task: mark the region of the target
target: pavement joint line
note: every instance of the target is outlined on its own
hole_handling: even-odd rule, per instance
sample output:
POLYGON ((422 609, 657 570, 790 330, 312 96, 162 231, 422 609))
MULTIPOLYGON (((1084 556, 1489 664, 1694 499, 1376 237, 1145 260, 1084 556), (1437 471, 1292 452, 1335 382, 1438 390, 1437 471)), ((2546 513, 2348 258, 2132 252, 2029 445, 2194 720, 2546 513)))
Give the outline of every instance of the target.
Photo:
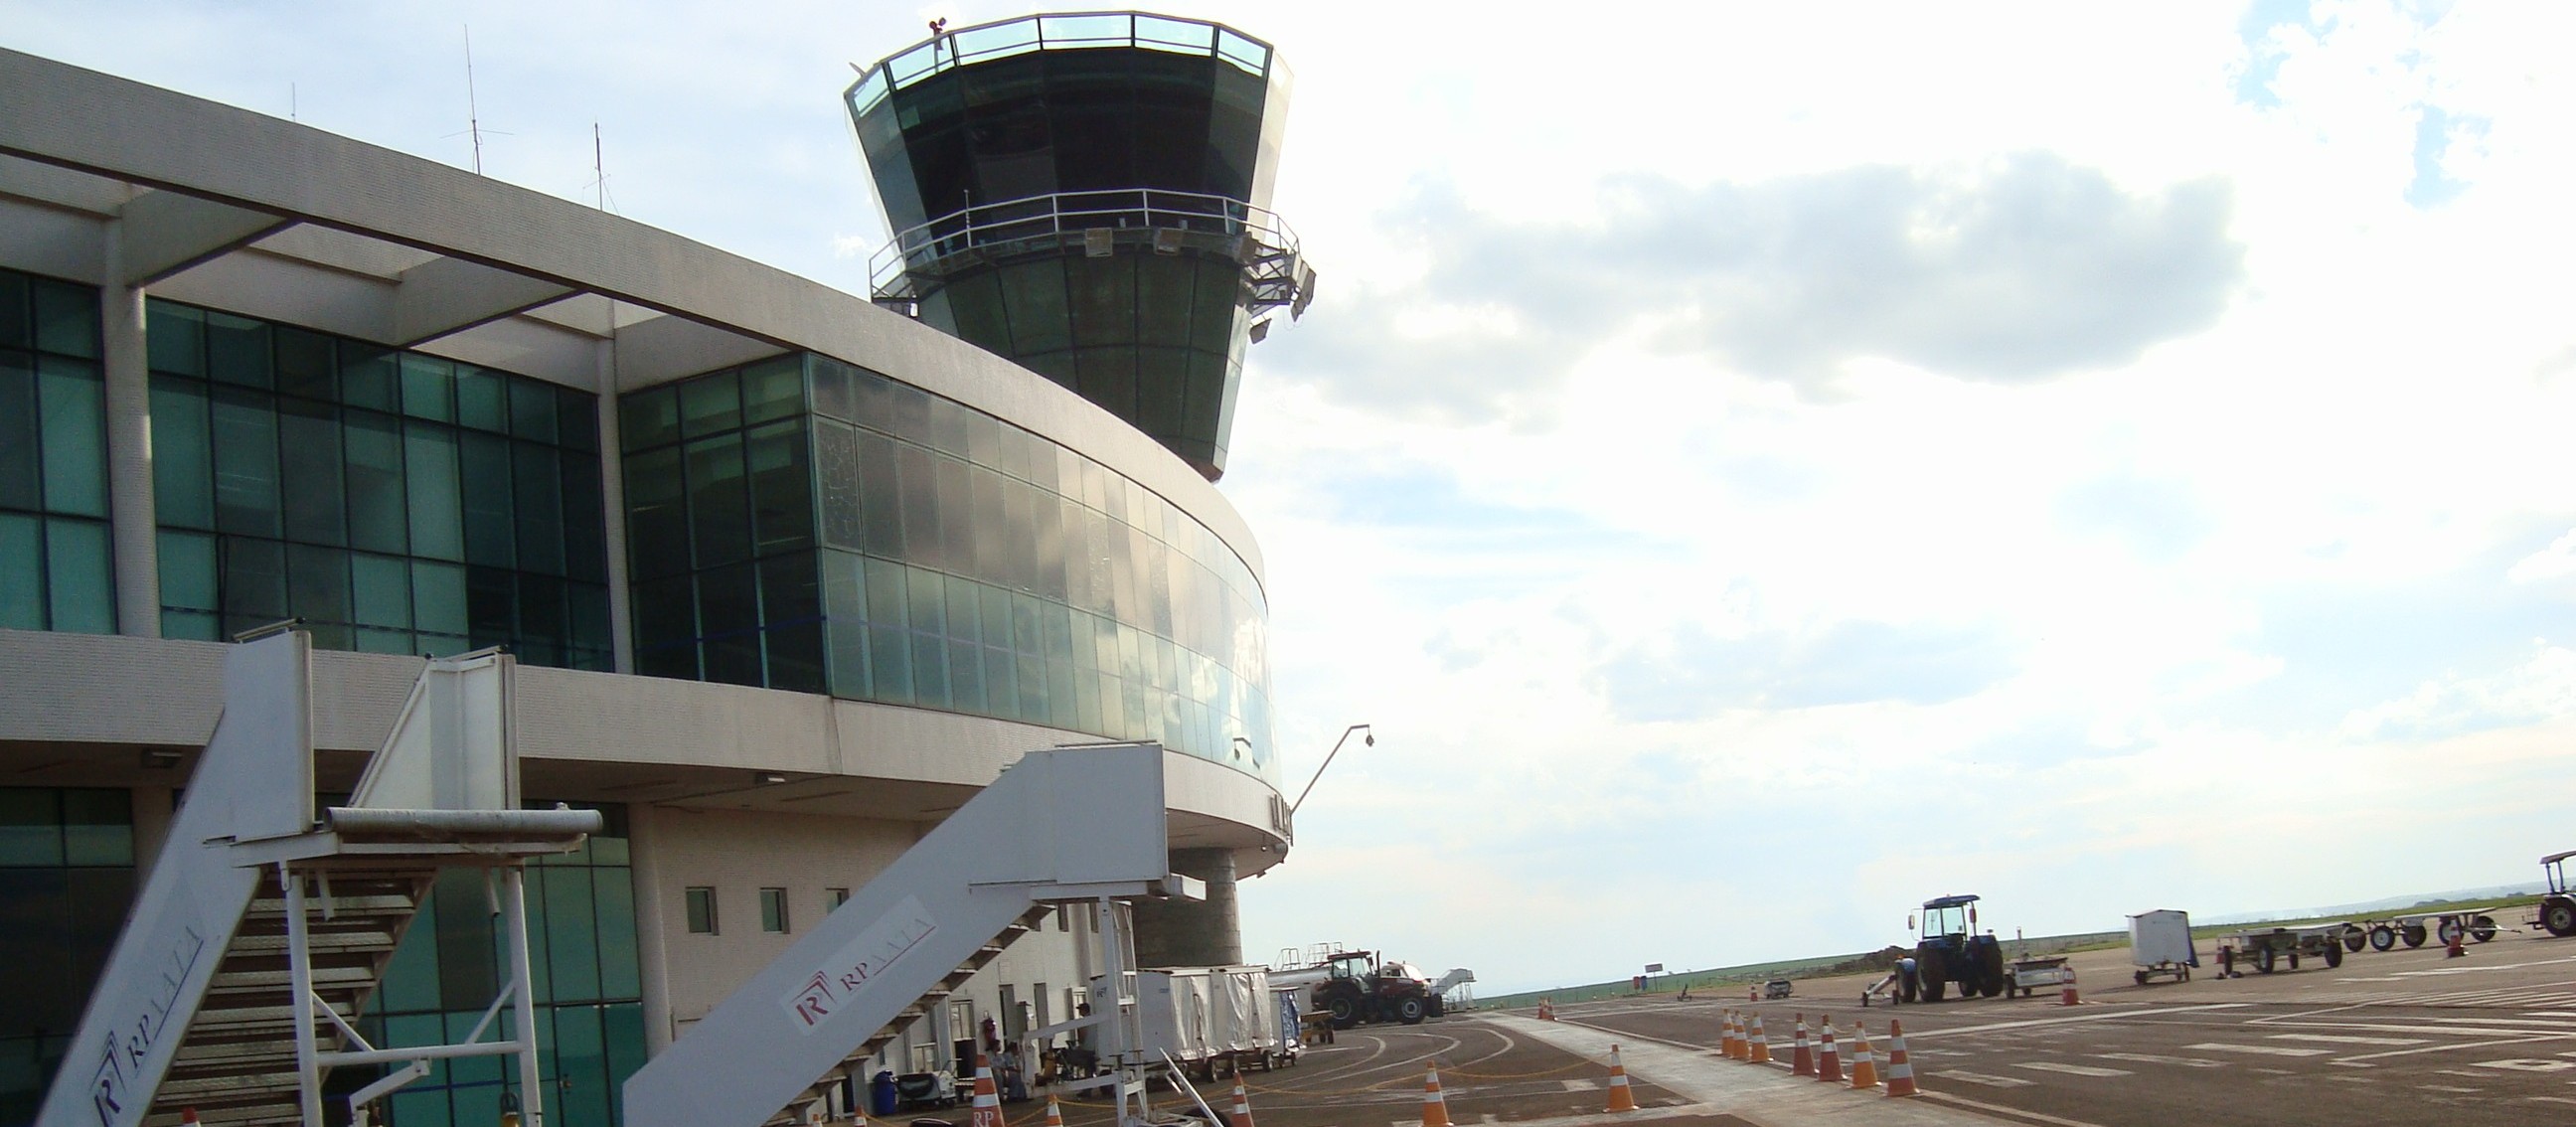
POLYGON ((1983 1114, 2058 1127, 2102 1127, 2095 1123, 1977 1101, 1944 1092, 1922 1091, 1919 1097, 1974 1110, 1983 1114))

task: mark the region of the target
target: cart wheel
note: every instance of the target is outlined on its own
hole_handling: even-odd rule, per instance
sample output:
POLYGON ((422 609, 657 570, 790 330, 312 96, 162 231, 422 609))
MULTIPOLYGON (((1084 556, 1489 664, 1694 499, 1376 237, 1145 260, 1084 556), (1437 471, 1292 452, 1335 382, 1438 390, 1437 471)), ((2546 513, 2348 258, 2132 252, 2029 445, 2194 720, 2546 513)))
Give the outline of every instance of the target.
POLYGON ((2301 954, 2298 948, 2292 948, 2289 953, 2288 958, 2289 969, 2293 971, 2299 970, 2299 965, 2301 954))
POLYGON ((2147 972, 2143 970, 2135 971, 2133 976, 2136 984, 2143 987, 2147 982, 2148 978, 2147 972))
POLYGON ((2435 933, 2442 945, 2447 947, 2462 939, 2465 934, 2465 926, 2458 917, 2446 916, 2439 921, 2435 933))
POLYGON ((2347 926, 2342 935, 2342 944, 2348 951, 2357 953, 2363 949, 2368 940, 2367 933, 2358 926, 2347 926))
POLYGON ((2421 923, 2413 923, 2404 926, 2401 937, 2409 948, 2417 948, 2422 946, 2427 937, 2427 930, 2421 923))
POLYGON ((2498 932, 2498 926, 2491 916, 2481 914, 2471 918, 2469 925, 2469 938, 2478 943, 2490 942, 2498 932))
POLYGON ((2257 973, 2268 974, 2273 973, 2275 969, 2276 952, 2268 946, 2260 949, 2255 953, 2255 962, 2257 973))
POLYGON ((2386 924, 2373 926, 2368 933, 2368 941, 2373 950, 2383 952, 2390 950, 2395 946, 2396 938, 2394 930, 2386 924))
POLYGON ((2187 982, 2191 980, 2191 971, 2189 967, 2185 966, 2178 971, 2178 981, 2187 982))
POLYGON ((2330 968, 2339 968, 2344 960, 2344 952, 2342 947, 2329 942, 2325 947, 2324 954, 2326 965, 2330 968))

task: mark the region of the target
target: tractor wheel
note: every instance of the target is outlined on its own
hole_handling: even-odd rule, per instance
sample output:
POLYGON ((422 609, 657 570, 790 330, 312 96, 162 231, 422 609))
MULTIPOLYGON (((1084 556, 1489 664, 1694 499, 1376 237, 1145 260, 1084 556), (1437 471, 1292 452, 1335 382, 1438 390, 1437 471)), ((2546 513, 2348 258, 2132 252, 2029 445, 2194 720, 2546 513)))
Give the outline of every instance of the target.
POLYGON ((2551 898, 2543 902, 2541 916, 2543 927, 2555 936, 2564 937, 2576 934, 2576 900, 2561 898, 2551 898))
POLYGON ((2368 942, 2374 951, 2384 952, 2393 948, 2397 942, 2394 930, 2386 924, 2373 926, 2368 933, 2368 942))
POLYGON ((1979 954, 1979 960, 1982 965, 1982 980, 1979 992, 1982 997, 1995 998, 2007 985, 2000 945, 1987 946, 1979 954))
POLYGON ((2481 914, 2471 918, 2468 927, 2468 937, 2475 942, 2484 943, 2492 941, 2498 933, 2498 926, 2491 916, 2481 914))
POLYGON ((2344 960, 2344 951, 2342 946, 2334 943, 2327 943, 2324 950, 2324 957, 2326 964, 2329 968, 2339 968, 2344 960))
POLYGON ((1918 974, 1921 980, 1922 1001, 1935 1004, 1945 999, 1950 969, 1945 964, 1941 951, 1934 949, 1918 949, 1918 974))
POLYGON ((2342 946, 2350 952, 2357 953, 2361 951, 2368 941, 2367 933, 2357 926, 2347 926, 2341 937, 2342 946))
POLYGON ((2427 939, 2427 930, 2421 923, 2405 924, 2401 936, 2408 948, 2420 948, 2427 939))
POLYGON ((1337 1029, 1350 1028, 1358 1023, 1359 1012, 1355 1000, 1346 995, 1337 995, 1326 1001, 1326 1010, 1330 1017, 1332 1025, 1337 1029))
POLYGON ((2459 917, 2445 916, 2438 923, 2435 934, 2440 944, 2445 947, 2465 938, 2465 926, 2459 917))
POLYGON ((1402 1024, 1420 1024, 1427 1015, 1427 1006, 1423 998, 1417 997, 1404 997, 1395 1004, 1396 1015, 1402 1024))
POLYGON ((2276 952, 2267 946, 2257 950, 2255 954, 2255 966, 2258 973, 2265 974, 2273 973, 2275 969, 2276 952))

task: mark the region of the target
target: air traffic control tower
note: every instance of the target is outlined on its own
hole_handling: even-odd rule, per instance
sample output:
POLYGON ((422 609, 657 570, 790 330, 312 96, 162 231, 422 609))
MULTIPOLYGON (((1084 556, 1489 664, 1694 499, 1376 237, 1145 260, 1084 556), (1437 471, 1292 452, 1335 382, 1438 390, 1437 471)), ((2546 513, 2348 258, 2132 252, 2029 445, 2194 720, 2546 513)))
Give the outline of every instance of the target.
POLYGON ((1302 314, 1314 283, 1294 235, 1269 209, 1291 80, 1270 45, 1222 25, 1139 13, 1032 15, 940 33, 867 69, 845 96, 894 240, 870 262, 873 299, 1037 371, 1151 435, 1211 481, 1222 475, 1245 347, 1266 335, 1273 310, 1302 314))

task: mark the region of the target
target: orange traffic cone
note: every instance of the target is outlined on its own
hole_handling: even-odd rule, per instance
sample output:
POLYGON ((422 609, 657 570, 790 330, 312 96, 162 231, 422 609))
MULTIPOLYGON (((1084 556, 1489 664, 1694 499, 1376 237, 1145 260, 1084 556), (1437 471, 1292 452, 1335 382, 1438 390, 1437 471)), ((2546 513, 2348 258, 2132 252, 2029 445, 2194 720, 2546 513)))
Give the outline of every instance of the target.
POLYGON ((1423 1127, 1452 1127, 1446 1108, 1435 1064, 1429 1067, 1426 1077, 1421 1123, 1423 1127))
MULTIPOLYGON (((1812 1047, 1809 1041, 1807 1028, 1801 1013, 1796 1015, 1795 1038, 1792 1048, 1792 1074, 1798 1076, 1816 1076, 1816 1066, 1812 1047)), ((983 1127, 979 1123, 973 1127, 983 1127)))
POLYGON ((2069 967, 2066 979, 2062 987, 2061 996, 2061 1005, 2068 1006, 2074 1006, 2080 1004, 2074 971, 2069 967))
POLYGON ((1610 1068, 1611 1072, 1607 1112, 1626 1112, 1638 1110, 1620 1056, 1618 1046, 1614 1044, 1611 1050, 1610 1068))
POLYGON ((1885 1083, 1885 1094, 1890 1097, 1907 1097, 1919 1095, 1902 1033, 1901 1021, 1890 1020, 1889 1062, 1885 1083))
POLYGON ((976 1071, 974 1079, 972 1104, 968 1127, 1008 1127, 998 1099, 989 1059, 979 1052, 976 1057, 976 1071))
POLYGON ((1833 1028, 1829 1016, 1820 1015, 1822 1040, 1818 1056, 1816 1073, 1819 1081, 1840 1084, 1844 1078, 1833 1028))
POLYGON ((1746 1058, 1746 1042, 1740 1014, 1731 1009, 1727 1011, 1725 1029, 1725 1039, 1722 1047, 1723 1055, 1729 1059, 1742 1060, 1746 1058))
POLYGON ((1043 1127, 1064 1127, 1064 1123, 1059 1105, 1055 1095, 1049 1094, 1043 1127))
POLYGON ((1543 998, 1539 1004, 1537 1018, 1543 1021, 1554 1021, 1555 1017, 1551 1000, 1543 998))
POLYGON ((1878 1080, 1872 1049, 1867 1039, 1864 1025, 1856 1021, 1854 1035, 1853 1060, 1851 1070, 1851 1086, 1855 1089, 1869 1089, 1877 1086, 1878 1080))
POLYGON ((1765 1064, 1771 1063, 1773 1059, 1764 1030, 1762 1015, 1756 1010, 1753 1015, 1746 1060, 1748 1063, 1765 1064))
POLYGON ((1233 1103, 1229 1117, 1228 1127, 1255 1127, 1249 1104, 1245 1086, 1238 1075, 1233 1091, 1233 1103))

